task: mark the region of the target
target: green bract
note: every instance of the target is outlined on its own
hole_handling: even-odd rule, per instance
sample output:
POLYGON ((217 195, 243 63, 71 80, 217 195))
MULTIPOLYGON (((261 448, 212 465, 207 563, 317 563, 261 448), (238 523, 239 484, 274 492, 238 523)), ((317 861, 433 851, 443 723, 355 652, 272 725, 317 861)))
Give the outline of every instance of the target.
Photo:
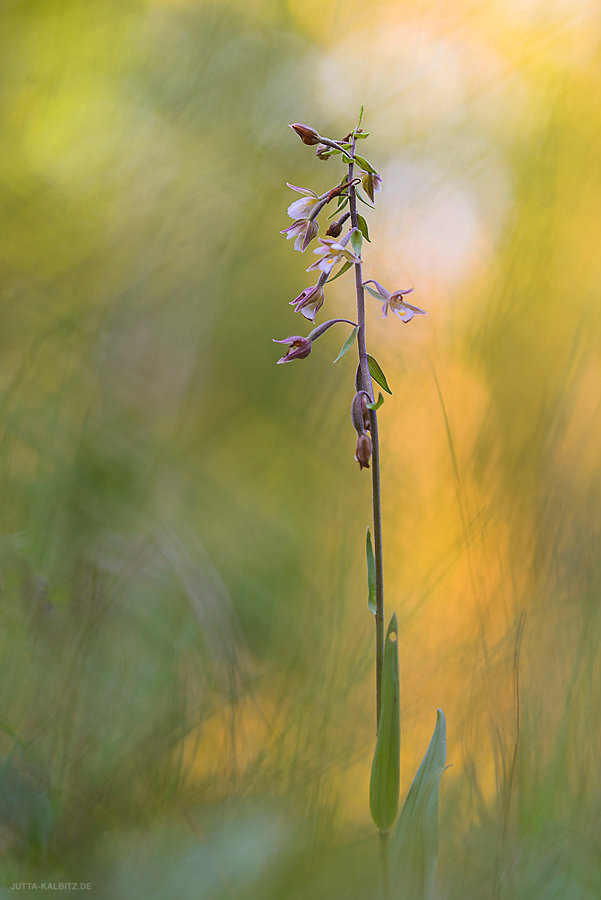
POLYGON ((368 354, 368 363, 371 376, 386 392, 392 395, 392 391, 389 387, 386 377, 383 372, 376 359, 372 356, 368 354))

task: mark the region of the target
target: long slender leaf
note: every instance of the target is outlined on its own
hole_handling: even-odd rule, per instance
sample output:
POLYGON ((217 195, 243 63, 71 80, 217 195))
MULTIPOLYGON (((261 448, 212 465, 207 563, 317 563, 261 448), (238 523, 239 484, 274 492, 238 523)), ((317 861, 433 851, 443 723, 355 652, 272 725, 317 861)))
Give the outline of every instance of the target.
POLYGON ((428 748, 408 793, 391 840, 391 856, 392 882, 395 887, 394 896, 400 900, 431 900, 438 853, 438 800, 439 782, 446 765, 446 721, 443 711, 438 709, 435 729, 428 748))
POLYGON ((386 832, 393 826, 398 809, 400 781, 400 711, 398 649, 398 630, 396 614, 392 615, 385 639, 383 667, 382 672, 382 691, 378 732, 371 773, 370 786, 370 812, 375 825, 381 831, 386 832))
POLYGON ((362 194, 359 190, 360 189, 356 188, 356 192, 357 198, 360 202, 372 209, 375 209, 375 206, 365 199, 362 194))
POLYGON ((337 205, 334 211, 328 216, 328 220, 338 215, 340 211, 349 201, 348 195, 344 195, 340 197, 339 196, 337 205))

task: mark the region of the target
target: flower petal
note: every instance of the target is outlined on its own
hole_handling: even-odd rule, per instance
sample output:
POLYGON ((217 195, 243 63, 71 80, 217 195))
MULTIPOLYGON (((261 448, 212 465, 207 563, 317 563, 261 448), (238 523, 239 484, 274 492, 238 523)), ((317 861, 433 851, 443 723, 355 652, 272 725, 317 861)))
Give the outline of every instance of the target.
POLYGON ((317 199, 318 195, 313 191, 311 189, 307 189, 299 187, 287 182, 287 186, 293 190, 297 192, 317 199))

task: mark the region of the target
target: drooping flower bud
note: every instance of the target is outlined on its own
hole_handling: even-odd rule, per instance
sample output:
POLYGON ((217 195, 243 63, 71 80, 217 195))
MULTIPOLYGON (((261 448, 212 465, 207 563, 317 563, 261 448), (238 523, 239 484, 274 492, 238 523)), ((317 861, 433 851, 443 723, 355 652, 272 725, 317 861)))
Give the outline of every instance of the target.
POLYGON ((328 236, 336 238, 341 234, 343 226, 346 221, 350 216, 350 212, 347 211, 338 219, 332 222, 326 232, 326 236, 328 236))
POLYGON ((326 161, 329 159, 333 152, 332 148, 320 143, 316 149, 316 155, 320 160, 326 161))
POLYGON ((294 336, 281 340, 274 339, 274 342, 289 345, 285 355, 278 360, 277 364, 286 363, 295 359, 304 359, 310 354, 312 347, 312 339, 301 336, 294 336))
POLYGON ((299 123, 293 123, 289 125, 301 139, 304 144, 309 145, 316 145, 321 143, 321 138, 318 132, 312 127, 299 123))
POLYGON ((369 463, 372 453, 372 444, 370 436, 364 432, 358 436, 357 442, 355 459, 358 461, 361 469, 370 467, 369 463))

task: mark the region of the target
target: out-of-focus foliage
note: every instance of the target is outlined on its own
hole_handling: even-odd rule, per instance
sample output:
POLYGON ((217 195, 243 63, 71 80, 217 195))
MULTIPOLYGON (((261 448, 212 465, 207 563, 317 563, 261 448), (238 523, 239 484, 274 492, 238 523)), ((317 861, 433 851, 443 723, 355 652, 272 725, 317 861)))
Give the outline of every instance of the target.
MULTIPOLYGON (((597 234, 601 194, 601 10, 592 0, 383 3, 252 0, 6 0, 2 5, 1 99, 0 556, 0 881, 90 881, 98 898, 363 898, 376 895, 378 841, 369 819, 369 772, 374 743, 372 624, 365 604, 364 537, 369 520, 369 475, 358 471, 348 410, 354 389, 352 352, 332 367, 343 336, 328 331, 307 360, 276 368, 272 341, 302 330, 288 303, 308 282, 305 259, 282 240, 289 181, 323 191, 340 177, 337 161, 321 162, 285 126, 302 120, 335 137, 346 134, 365 103, 366 153, 384 176, 363 252, 367 274, 394 290, 411 286, 428 316, 405 327, 369 299, 369 343, 395 392, 381 408, 387 608, 398 615, 403 741, 400 784, 405 792, 424 751, 436 706, 447 712, 450 768, 441 783, 438 898, 598 898, 601 892, 600 657, 601 425, 601 275, 597 234)), ((325 312, 350 316, 352 273, 328 287, 325 312)))

